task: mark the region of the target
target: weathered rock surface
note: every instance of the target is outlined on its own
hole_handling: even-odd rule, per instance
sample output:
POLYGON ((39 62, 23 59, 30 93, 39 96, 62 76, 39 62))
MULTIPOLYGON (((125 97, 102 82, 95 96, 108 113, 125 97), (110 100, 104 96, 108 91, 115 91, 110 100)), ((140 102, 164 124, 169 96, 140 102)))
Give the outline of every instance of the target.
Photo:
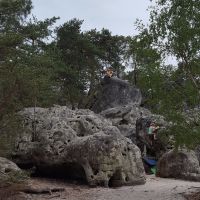
POLYGON ((173 150, 171 150, 163 155, 158 162, 157 167, 157 176, 167 178, 178 178, 183 179, 196 181, 200 181, 200 167, 198 159, 194 151, 184 150, 180 150, 177 152, 173 150))
POLYGON ((5 158, 1 157, 0 158, 0 183, 4 182, 11 179, 14 174, 16 175, 16 174, 21 172, 21 170, 16 164, 9 160, 5 158))
POLYGON ((144 120, 140 120, 140 125, 143 129, 147 127, 149 122, 154 121, 158 126, 159 124, 161 129, 167 126, 167 122, 165 121, 163 116, 152 114, 149 110, 134 104, 129 104, 122 106, 118 106, 114 108, 110 108, 105 110, 100 113, 104 118, 109 119, 112 123, 112 125, 117 126, 123 135, 127 137, 134 136, 136 135, 137 120, 142 119, 144 120))
POLYGON ((111 121, 100 116, 89 110, 71 110, 66 107, 57 106, 49 109, 40 108, 36 108, 35 113, 33 108, 28 108, 20 113, 23 117, 26 130, 22 133, 17 142, 15 151, 13 155, 14 161, 21 166, 35 166, 40 173, 53 173, 72 178, 86 179, 89 185, 102 185, 106 186, 123 185, 128 185, 141 184, 145 183, 145 176, 139 148, 131 142, 131 140, 121 135, 120 131, 117 127, 113 126, 111 121))
POLYGON ((120 131, 122 135, 131 139, 140 149, 142 152, 147 146, 147 153, 151 153, 151 156, 160 157, 161 153, 166 152, 166 147, 161 140, 153 141, 148 140, 147 133, 148 125, 153 121, 160 127, 158 132, 160 132, 168 126, 168 123, 165 121, 163 116, 157 115, 152 114, 149 110, 144 108, 140 106, 142 101, 142 96, 140 90, 129 84, 128 82, 114 77, 110 78, 105 77, 101 85, 97 90, 95 94, 87 106, 89 108, 98 113, 105 118, 110 120, 114 126, 116 126, 120 131))
POLYGON ((87 108, 88 108, 92 110, 96 113, 98 113, 109 108, 114 108, 114 107, 126 105, 130 103, 133 103, 139 106, 140 105, 142 101, 142 97, 141 93, 139 89, 135 87, 130 85, 127 81, 114 77, 110 78, 105 77, 102 82, 102 84, 98 91, 96 93, 91 99, 87 106, 87 108))
POLYGON ((163 116, 152 114, 149 110, 134 104, 127 104, 129 105, 120 106, 102 111, 100 114, 101 115, 105 118, 109 119, 112 123, 112 125, 116 126, 120 131, 122 135, 131 139, 135 145, 136 144, 143 152, 144 148, 144 144, 146 147, 148 152, 146 152, 151 154, 151 156, 160 157, 160 155, 164 152, 166 152, 166 146, 158 139, 155 141, 150 140, 147 135, 147 129, 150 124, 152 121, 154 122, 160 127, 158 132, 160 132, 168 126, 168 123, 165 121, 163 116))

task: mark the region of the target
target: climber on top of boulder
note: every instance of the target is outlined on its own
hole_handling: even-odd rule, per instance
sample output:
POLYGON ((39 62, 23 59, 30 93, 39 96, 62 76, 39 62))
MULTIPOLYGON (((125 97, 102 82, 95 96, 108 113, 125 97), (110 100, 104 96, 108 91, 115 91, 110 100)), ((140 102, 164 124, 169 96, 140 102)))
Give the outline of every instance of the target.
POLYGON ((105 84, 110 84, 112 81, 112 84, 115 84, 127 87, 129 86, 129 84, 127 80, 123 80, 117 77, 113 70, 113 67, 107 67, 106 70, 103 71, 105 75, 104 76, 102 83, 104 84, 107 83, 105 84))
POLYGON ((107 67, 104 71, 103 69, 104 78, 103 79, 103 83, 102 81, 103 85, 105 83, 110 83, 111 79, 112 77, 113 79, 114 71, 113 73, 113 68, 111 67, 107 67))
POLYGON ((105 77, 111 78, 113 75, 113 68, 111 67, 107 67, 105 71, 104 70, 105 74, 105 77))

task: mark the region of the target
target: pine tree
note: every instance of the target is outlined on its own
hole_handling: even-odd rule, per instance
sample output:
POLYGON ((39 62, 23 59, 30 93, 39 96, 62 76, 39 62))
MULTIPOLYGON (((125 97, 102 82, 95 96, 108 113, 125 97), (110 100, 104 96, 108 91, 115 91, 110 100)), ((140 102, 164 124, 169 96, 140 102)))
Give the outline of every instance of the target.
POLYGON ((47 45, 44 41, 51 33, 49 27, 55 22, 56 18, 48 19, 44 21, 39 21, 35 18, 31 20, 27 20, 27 16, 30 14, 32 7, 31 0, 2 0, 0 3, 0 58, 0 131, 1 137, 4 132, 9 137, 9 133, 14 133, 18 129, 20 124, 15 114, 24 107, 31 106, 31 107, 51 104, 50 96, 53 98, 54 94, 52 89, 51 76, 52 62, 45 49, 47 45))

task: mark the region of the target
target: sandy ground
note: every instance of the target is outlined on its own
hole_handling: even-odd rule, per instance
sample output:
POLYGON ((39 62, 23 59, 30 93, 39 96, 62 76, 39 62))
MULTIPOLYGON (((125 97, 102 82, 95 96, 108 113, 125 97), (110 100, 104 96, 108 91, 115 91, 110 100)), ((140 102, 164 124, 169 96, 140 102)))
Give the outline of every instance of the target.
POLYGON ((101 187, 94 188, 90 188, 84 185, 79 185, 71 184, 59 181, 47 179, 31 179, 30 184, 37 188, 50 188, 56 187, 65 188, 65 191, 50 194, 46 194, 38 195, 39 194, 31 195, 27 195, 25 199, 36 200, 43 200, 47 199, 58 200, 184 200, 183 194, 190 193, 195 191, 200 190, 200 182, 181 181, 183 180, 166 179, 160 178, 151 175, 147 177, 147 181, 145 185, 131 186, 122 187, 118 188, 99 188, 101 187))

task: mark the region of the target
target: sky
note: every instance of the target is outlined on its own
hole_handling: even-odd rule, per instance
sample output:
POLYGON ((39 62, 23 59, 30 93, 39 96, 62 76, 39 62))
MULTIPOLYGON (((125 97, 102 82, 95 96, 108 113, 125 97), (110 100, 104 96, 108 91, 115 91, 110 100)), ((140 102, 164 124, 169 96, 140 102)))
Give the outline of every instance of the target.
POLYGON ((147 9, 150 4, 150 0, 32 0, 34 8, 32 13, 40 20, 53 17, 53 16, 60 17, 60 19, 57 23, 58 26, 69 20, 73 18, 77 18, 84 21, 82 27, 83 31, 94 29, 101 30, 102 28, 106 28, 110 30, 113 35, 123 35, 125 36, 129 35, 133 36, 138 32, 135 30, 134 23, 137 18, 142 19, 146 23, 148 22, 149 14, 147 9))
MULTIPOLYGON (((149 17, 148 7, 153 4, 149 0, 32 0, 34 8, 32 14, 37 17, 38 20, 42 20, 46 18, 56 17, 60 17, 56 24, 58 26, 63 24, 71 19, 76 18, 80 20, 84 20, 82 27, 82 31, 90 30, 95 28, 98 30, 105 28, 109 29, 113 35, 135 36, 137 33, 134 23, 137 19, 142 20, 145 25, 148 23, 149 17)), ((176 65, 176 59, 168 56, 165 63, 176 65)))

